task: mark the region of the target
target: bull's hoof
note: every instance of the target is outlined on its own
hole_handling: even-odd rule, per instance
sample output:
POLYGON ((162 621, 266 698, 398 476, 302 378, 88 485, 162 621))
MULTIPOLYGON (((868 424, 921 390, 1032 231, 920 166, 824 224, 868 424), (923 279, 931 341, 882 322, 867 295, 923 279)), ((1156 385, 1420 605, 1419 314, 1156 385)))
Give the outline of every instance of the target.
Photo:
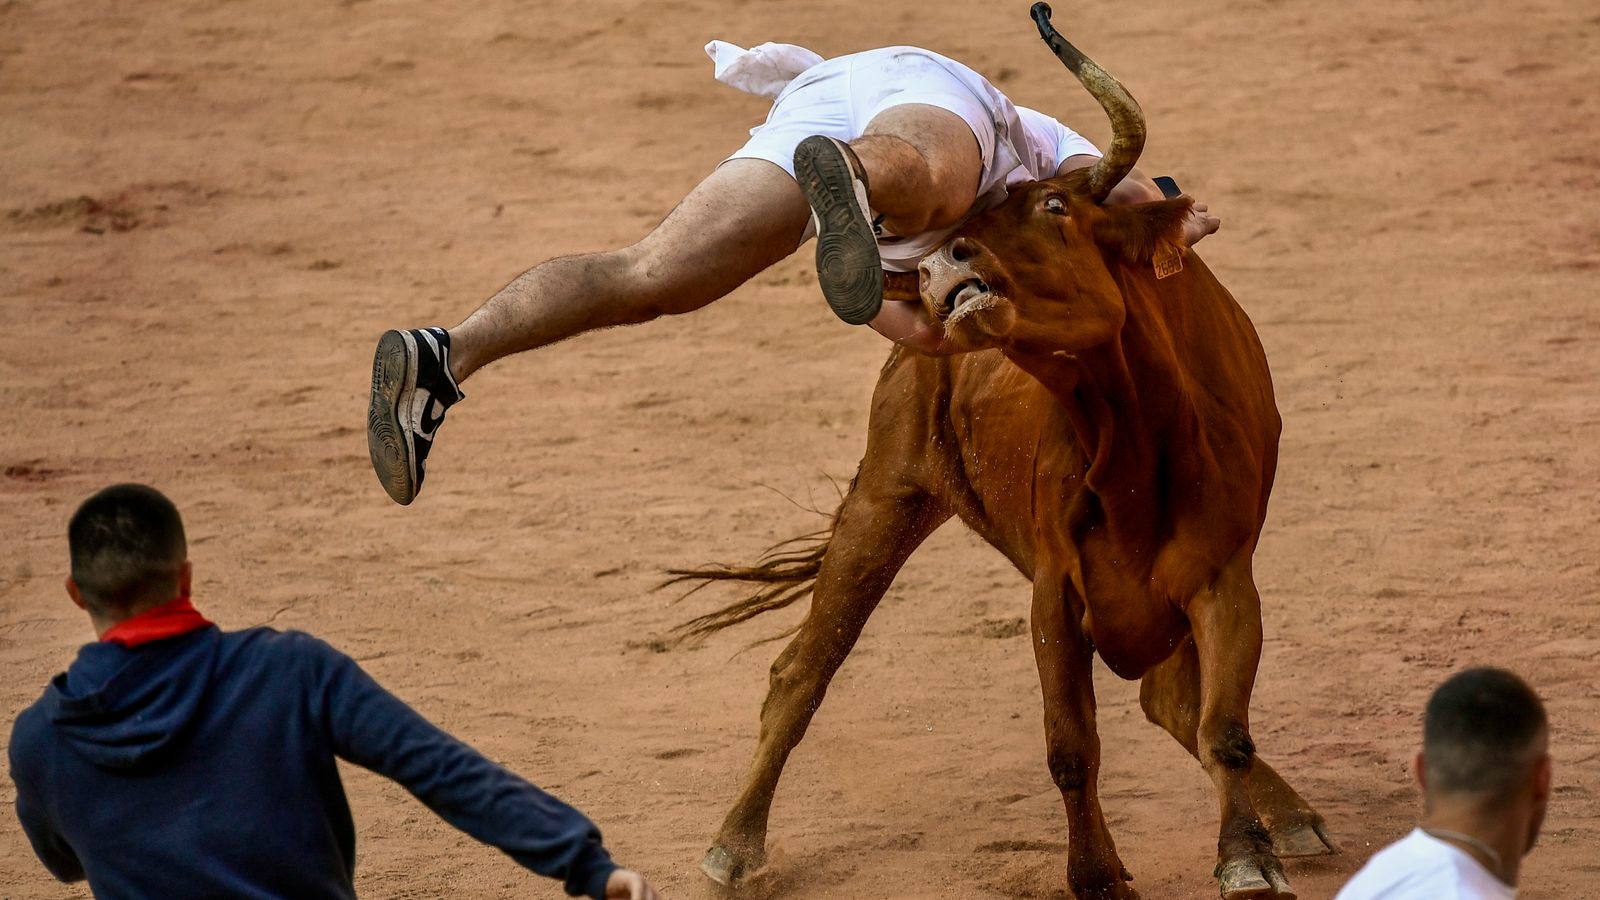
POLYGON ((1253 859, 1242 858, 1232 860, 1220 866, 1217 875, 1219 882, 1221 896, 1226 900, 1267 900, 1272 897, 1272 887, 1253 859))
POLYGON ((1289 884, 1281 866, 1275 858, 1263 855, 1255 857, 1236 858, 1221 865, 1218 871, 1220 894, 1223 900, 1296 900, 1297 895, 1289 884))
POLYGON ((1141 900, 1138 892, 1124 881, 1120 881, 1096 886, 1073 886, 1073 895, 1080 900, 1141 900))
POLYGON ((1297 894, 1290 885, 1281 865, 1276 859, 1268 858, 1263 868, 1266 875, 1275 893, 1276 900, 1296 900, 1297 894))
POLYGON ((751 868, 742 857, 720 845, 715 845, 706 852, 700 865, 702 872, 713 881, 726 887, 735 887, 744 877, 751 868))
POLYGON ((1294 825, 1271 829, 1272 852, 1279 858, 1306 857, 1339 853, 1339 847, 1328 837, 1324 824, 1319 820, 1314 822, 1294 825))
POLYGON ((1114 875, 1109 880, 1103 877, 1092 882, 1087 881, 1082 874, 1075 880, 1073 872, 1069 871, 1068 881, 1074 896, 1080 900, 1139 900, 1140 894, 1129 884, 1133 877, 1126 867, 1119 864, 1114 875))

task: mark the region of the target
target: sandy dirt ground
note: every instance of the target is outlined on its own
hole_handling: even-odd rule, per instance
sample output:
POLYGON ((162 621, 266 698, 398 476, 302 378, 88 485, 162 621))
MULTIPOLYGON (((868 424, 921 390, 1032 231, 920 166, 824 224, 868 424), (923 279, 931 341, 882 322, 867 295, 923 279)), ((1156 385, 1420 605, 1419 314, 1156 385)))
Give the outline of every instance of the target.
MULTIPOLYGON (((486 369, 451 415, 419 503, 395 507, 372 477, 362 439, 372 343, 384 328, 451 323, 538 259, 633 241, 760 122, 765 104, 712 82, 704 41, 791 40, 829 55, 891 43, 919 44, 971 62, 1014 96, 1105 141, 1105 119, 1039 43, 1022 2, 995 5, 681 0, 440 4, 411 0, 131 2, 0 1, 0 297, 7 328, 0 360, 0 715, 8 724, 90 633, 62 592, 65 522, 77 501, 110 482, 144 480, 171 494, 187 517, 200 606, 225 625, 307 629, 338 645, 431 718, 593 815, 619 859, 648 873, 673 899, 720 896, 695 868, 751 755, 773 645, 738 651, 795 623, 800 606, 685 650, 649 649, 671 626, 733 597, 651 592, 665 567, 751 559, 773 541, 818 527, 863 452, 868 398, 887 345, 832 318, 817 294, 807 248, 701 314, 584 337, 486 369)), ((1523 868, 1529 900, 1600 896, 1600 222, 1600 11, 1584 0, 1475 4, 1229 0, 1217 4, 1057 5, 1057 24, 1141 98, 1151 126, 1144 168, 1173 175, 1226 219, 1200 251, 1255 319, 1272 362, 1285 426, 1277 487, 1257 561, 1268 636, 1252 713, 1260 749, 1326 816, 1345 854, 1287 866, 1303 897, 1323 899, 1418 812, 1408 767, 1425 695, 1453 669, 1480 662, 1516 667, 1548 698, 1557 784, 1543 841, 1523 868)), ((771 863, 748 897, 1065 897, 1065 819, 1044 763, 1038 683, 1021 625, 1029 589, 996 553, 952 523, 915 555, 878 612, 787 770, 772 816, 771 863)), ((1104 805, 1120 851, 1147 899, 1211 897, 1216 802, 1201 769, 1138 711, 1136 686, 1098 672, 1104 805)), ((358 888, 371 897, 560 895, 559 888, 453 831, 390 782, 346 772, 359 832, 358 888)), ((0 897, 86 896, 47 879, 10 814, 0 815, 0 897)))

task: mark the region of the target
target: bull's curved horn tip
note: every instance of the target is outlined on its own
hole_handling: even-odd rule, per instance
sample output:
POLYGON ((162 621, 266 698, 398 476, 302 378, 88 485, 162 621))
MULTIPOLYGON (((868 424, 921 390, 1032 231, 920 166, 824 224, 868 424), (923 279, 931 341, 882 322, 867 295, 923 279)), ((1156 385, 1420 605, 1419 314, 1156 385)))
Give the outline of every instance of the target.
POLYGON ((1034 3, 1030 9, 1030 14, 1042 32, 1051 28, 1052 7, 1047 3, 1042 1, 1034 3))

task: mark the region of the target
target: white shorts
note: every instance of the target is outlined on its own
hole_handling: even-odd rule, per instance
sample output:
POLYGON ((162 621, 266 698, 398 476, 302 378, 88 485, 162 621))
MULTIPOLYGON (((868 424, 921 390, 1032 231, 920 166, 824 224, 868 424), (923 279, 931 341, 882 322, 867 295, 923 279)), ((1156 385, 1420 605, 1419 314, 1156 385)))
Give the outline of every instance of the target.
MULTIPOLYGON (((1054 176, 1057 165, 1068 156, 1082 154, 1100 155, 1093 145, 1055 120, 1031 110, 1020 110, 978 73, 953 60, 916 47, 890 47, 825 60, 805 70, 779 93, 765 123, 751 130, 751 139, 728 159, 754 158, 769 161, 794 176, 793 153, 802 139, 817 134, 849 142, 861 136, 872 119, 890 107, 911 104, 927 105, 950 111, 967 123, 978 143, 983 167, 976 199, 969 216, 1000 203, 1010 185, 1054 176)), ((911 236, 881 237, 879 247, 884 268, 893 271, 915 271, 918 261, 961 226, 911 236)), ((804 236, 814 237, 814 222, 804 236)))
POLYGON ((751 140, 729 158, 755 158, 770 161, 794 176, 793 152, 802 139, 817 134, 849 142, 861 136, 872 119, 885 110, 898 105, 921 104, 948 110, 965 120, 977 139, 985 168, 992 162, 996 140, 995 120, 1001 112, 989 108, 980 94, 952 69, 964 70, 973 83, 986 84, 980 76, 960 64, 919 48, 893 47, 833 58, 804 71, 779 95, 765 123, 751 131, 751 140))

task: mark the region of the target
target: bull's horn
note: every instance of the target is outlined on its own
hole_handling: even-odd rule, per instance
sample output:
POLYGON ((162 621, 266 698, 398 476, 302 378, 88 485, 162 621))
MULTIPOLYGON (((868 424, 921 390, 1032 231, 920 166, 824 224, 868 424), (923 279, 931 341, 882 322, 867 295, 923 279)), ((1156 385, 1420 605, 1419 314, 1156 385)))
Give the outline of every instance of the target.
POLYGON ((1039 2, 1032 6, 1030 13, 1037 25, 1041 36, 1050 48, 1101 105, 1110 119, 1113 131, 1112 145, 1104 157, 1095 164, 1087 179, 1093 199, 1101 202, 1113 187, 1132 169, 1142 150, 1145 139, 1145 124, 1139 105, 1118 81, 1059 35, 1050 22, 1051 8, 1047 3, 1039 2))

